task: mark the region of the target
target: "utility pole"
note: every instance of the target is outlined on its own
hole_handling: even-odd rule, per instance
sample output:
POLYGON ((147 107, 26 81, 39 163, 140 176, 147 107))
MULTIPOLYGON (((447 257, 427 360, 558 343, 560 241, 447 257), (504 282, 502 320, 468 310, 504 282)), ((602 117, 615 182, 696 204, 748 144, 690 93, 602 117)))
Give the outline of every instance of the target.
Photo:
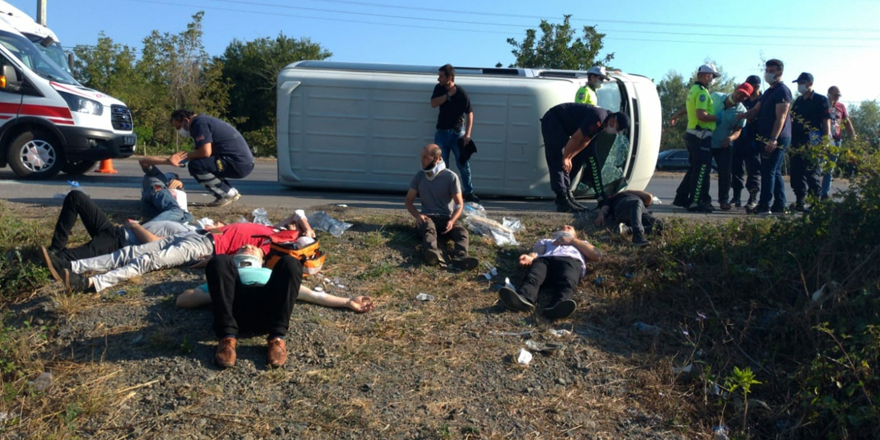
POLYGON ((47 0, 37 0, 37 22, 42 25, 46 27, 47 19, 47 0))

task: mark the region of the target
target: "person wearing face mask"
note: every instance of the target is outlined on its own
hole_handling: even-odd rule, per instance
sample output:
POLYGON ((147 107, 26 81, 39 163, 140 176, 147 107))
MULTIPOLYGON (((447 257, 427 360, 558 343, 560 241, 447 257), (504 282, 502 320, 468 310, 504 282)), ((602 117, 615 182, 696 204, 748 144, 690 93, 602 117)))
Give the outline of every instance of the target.
POLYGON ((790 144, 792 134, 791 121, 788 115, 792 100, 791 90, 781 81, 784 69, 784 63, 776 58, 766 61, 764 79, 769 87, 762 95, 757 104, 751 109, 737 117, 746 120, 756 119, 756 148, 761 154, 761 183, 760 198, 757 206, 749 212, 756 214, 786 213, 786 199, 782 171, 782 167, 785 150, 790 144))
MULTIPOLYGON (((746 210, 754 209, 758 202, 758 194, 760 187, 760 155, 754 147, 756 124, 754 120, 748 120, 740 136, 735 140, 734 145, 732 165, 732 183, 733 195, 731 204, 736 207, 742 207, 741 195, 743 188, 747 190, 749 197, 745 205, 746 210)), ((753 93, 742 103, 747 111, 755 106, 761 97, 761 79, 756 75, 750 75, 745 81, 753 87, 753 93)))
POLYGON ((464 203, 458 176, 446 168, 440 147, 435 144, 429 144, 423 148, 421 155, 421 170, 416 173, 411 182, 405 201, 406 210, 415 218, 424 249, 424 256, 427 264, 445 266, 447 260, 441 251, 449 240, 453 241, 454 247, 450 260, 451 265, 462 270, 472 270, 480 264, 476 258, 468 256, 468 231, 458 221, 463 211, 464 203), (414 203, 417 196, 421 202, 421 212, 415 208, 414 203))
POLYGON ((818 197, 821 189, 819 167, 815 156, 820 153, 821 143, 829 141, 830 129, 830 105, 826 97, 813 91, 813 76, 809 73, 803 71, 794 82, 798 84, 799 95, 791 107, 792 131, 792 139, 790 153, 790 178, 792 189, 797 199, 792 207, 795 211, 806 212, 805 200, 807 195, 818 197))
POLYGON ((735 117, 747 111, 742 102, 749 98, 753 91, 752 86, 748 83, 742 83, 732 94, 713 93, 716 120, 716 127, 712 135, 712 155, 717 165, 718 175, 718 200, 721 210, 726 211, 731 209, 728 199, 730 194, 732 155, 733 146, 735 142, 741 135, 746 121, 735 117))
POLYGON ((690 89, 686 100, 687 128, 685 134, 685 143, 688 150, 690 166, 677 189, 673 205, 687 208, 689 211, 709 213, 713 211, 709 194, 711 159, 712 133, 715 129, 716 121, 713 98, 708 89, 714 82, 716 78, 722 76, 713 64, 704 64, 698 68, 696 80, 690 89))
POLYGON ((531 253, 523 254, 519 257, 519 265, 529 268, 521 287, 515 290, 506 286, 501 288, 499 292, 500 299, 507 309, 514 311, 534 312, 541 286, 548 283, 552 286, 549 304, 543 310, 544 315, 551 319, 561 319, 569 317, 575 310, 577 305, 573 298, 579 282, 586 275, 586 263, 601 260, 602 253, 587 241, 578 239, 576 230, 571 225, 564 225, 555 235, 553 239, 542 239, 536 243, 531 253))
POLYGON ((596 90, 600 89, 605 81, 609 80, 605 67, 601 66, 593 66, 587 72, 587 83, 576 91, 575 103, 586 104, 598 106, 598 99, 596 94, 596 90))
MULTIPOLYGON (((856 140, 857 136, 845 105, 840 102, 841 92, 837 86, 831 86, 828 90, 828 97, 830 106, 829 111, 831 123, 831 135, 835 146, 840 148, 842 144, 842 126, 844 126, 849 136, 852 140, 856 140)), ((831 161, 832 163, 826 164, 823 168, 822 186, 821 199, 827 199, 830 195, 831 186, 833 178, 832 174, 839 156, 834 156, 831 161)))
POLYGON ((558 212, 582 212, 588 209, 577 202, 572 194, 571 174, 576 174, 586 162, 585 180, 589 182, 600 199, 607 197, 602 184, 601 172, 602 166, 591 143, 604 132, 612 136, 629 129, 629 117, 623 112, 614 113, 592 105, 572 103, 563 103, 553 107, 545 113, 541 119, 541 129, 544 142, 545 156, 550 176, 551 188, 556 195, 555 203, 558 212))
POLYGON ((250 175, 254 168, 254 158, 250 148, 240 133, 231 125, 219 119, 210 116, 198 114, 186 109, 178 109, 171 114, 171 124, 181 137, 194 139, 195 150, 191 152, 182 151, 165 158, 151 158, 145 165, 155 165, 168 164, 174 166, 181 166, 185 163, 192 177, 216 198, 206 206, 213 207, 225 206, 239 199, 241 195, 226 179, 241 179, 250 175))

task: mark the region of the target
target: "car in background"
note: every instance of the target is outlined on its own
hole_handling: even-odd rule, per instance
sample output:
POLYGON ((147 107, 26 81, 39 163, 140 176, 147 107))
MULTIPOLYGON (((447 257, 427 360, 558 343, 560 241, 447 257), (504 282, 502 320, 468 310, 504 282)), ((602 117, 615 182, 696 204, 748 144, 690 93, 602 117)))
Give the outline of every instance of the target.
MULTIPOLYGON (((687 171, 689 167, 689 154, 687 149, 674 149, 672 150, 666 150, 659 153, 656 168, 657 170, 672 171, 687 171)), ((717 163, 713 157, 711 168, 713 172, 717 172, 717 163)))

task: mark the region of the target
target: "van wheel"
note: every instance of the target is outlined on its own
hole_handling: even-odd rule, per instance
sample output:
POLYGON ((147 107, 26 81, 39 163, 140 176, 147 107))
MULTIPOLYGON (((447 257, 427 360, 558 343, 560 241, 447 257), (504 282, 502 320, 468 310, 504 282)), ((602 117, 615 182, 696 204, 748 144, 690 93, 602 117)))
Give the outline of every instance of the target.
POLYGON ((70 162, 66 162, 62 168, 63 172, 70 175, 77 175, 84 174, 94 169, 98 162, 96 161, 74 161, 70 162))
POLYGON ((22 132, 9 144, 7 155, 7 161, 13 171, 19 178, 28 179, 46 179, 58 175, 65 163, 58 141, 51 135, 40 130, 22 132))

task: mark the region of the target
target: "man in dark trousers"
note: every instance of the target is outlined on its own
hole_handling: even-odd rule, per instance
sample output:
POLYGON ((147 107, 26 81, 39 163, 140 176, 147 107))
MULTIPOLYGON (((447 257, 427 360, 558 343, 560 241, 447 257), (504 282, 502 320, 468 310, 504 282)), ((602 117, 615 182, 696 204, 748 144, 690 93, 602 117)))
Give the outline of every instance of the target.
POLYGON ((192 137, 196 149, 189 153, 182 151, 164 159, 152 160, 146 165, 167 164, 177 166, 186 161, 191 176, 208 190, 216 199, 207 206, 212 207, 225 206, 239 199, 241 195, 226 179, 240 179, 248 176, 254 170, 254 157, 242 135, 231 125, 219 119, 179 108, 172 113, 170 121, 181 137, 192 137))
POLYGON ((598 228, 606 225, 613 227, 622 223, 632 229, 632 245, 639 247, 645 246, 650 243, 644 236, 649 235, 659 235, 663 227, 663 222, 647 211, 647 207, 651 206, 653 199, 653 195, 644 191, 627 190, 617 194, 605 201, 600 203, 600 208, 594 223, 598 228))
POLYGON ((623 112, 613 113, 607 110, 587 104, 565 103, 553 107, 545 113, 541 119, 541 126, 551 187, 556 195, 555 201, 558 212, 581 212, 587 209, 575 200, 572 194, 571 173, 577 173, 586 162, 585 176, 601 200, 605 196, 601 176, 602 165, 598 160, 595 149, 590 144, 602 130, 614 135, 629 128, 629 117, 623 112))
MULTIPOLYGON (((758 194, 760 187, 760 156, 755 147, 756 125, 755 120, 748 120, 740 136, 735 140, 734 145, 731 173, 732 177, 731 185, 733 190, 732 205, 736 207, 742 207, 742 190, 746 189, 749 195, 745 205, 746 209, 754 209, 758 202, 758 194)), ((761 97, 761 79, 756 75, 751 75, 744 81, 753 87, 753 91, 749 98, 742 102, 747 111, 754 107, 761 97)))
POLYGON ((823 141, 830 142, 830 104, 827 98, 813 90, 813 75, 804 71, 794 82, 798 84, 798 91, 800 95, 794 102, 791 109, 792 129, 792 147, 790 151, 790 178, 792 189, 795 194, 796 199, 793 210, 802 212, 806 211, 805 200, 808 194, 814 197, 819 197, 821 189, 820 172, 816 158, 819 148, 823 141))
POLYGON ((469 159, 462 156, 462 148, 470 143, 474 116, 468 93, 461 87, 455 84, 455 70, 449 63, 439 68, 438 83, 434 88, 430 102, 433 109, 439 107, 439 112, 434 141, 441 149, 443 161, 448 164, 451 151, 454 155, 461 177, 464 201, 478 203, 480 199, 474 194, 469 159))

